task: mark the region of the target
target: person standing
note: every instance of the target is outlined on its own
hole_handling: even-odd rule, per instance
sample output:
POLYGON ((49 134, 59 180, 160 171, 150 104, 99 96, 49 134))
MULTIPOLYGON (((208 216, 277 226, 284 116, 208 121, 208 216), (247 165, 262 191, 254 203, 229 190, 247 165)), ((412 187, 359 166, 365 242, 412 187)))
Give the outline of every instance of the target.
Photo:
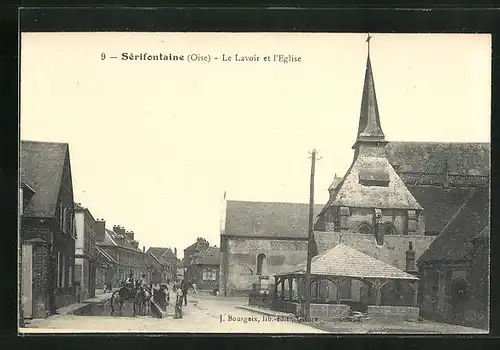
POLYGON ((183 294, 182 287, 181 289, 180 285, 176 285, 175 284, 174 289, 176 295, 175 310, 175 319, 182 318, 183 318, 182 312, 183 294))
POLYGON ((183 297, 184 305, 187 306, 187 299, 188 289, 189 283, 187 281, 183 280, 181 283, 181 288, 183 293, 183 297))

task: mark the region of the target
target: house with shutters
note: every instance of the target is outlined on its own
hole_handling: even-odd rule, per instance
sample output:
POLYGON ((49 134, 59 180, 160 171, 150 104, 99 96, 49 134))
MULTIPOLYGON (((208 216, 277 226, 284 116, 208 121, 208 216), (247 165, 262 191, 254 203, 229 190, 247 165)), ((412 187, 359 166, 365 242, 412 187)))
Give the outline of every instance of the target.
POLYGON ((56 309, 63 307, 75 301, 74 277, 76 232, 74 222, 74 200, 69 147, 67 143, 28 141, 21 141, 20 148, 20 233, 19 237, 21 257, 20 279, 21 283, 20 293, 22 318, 42 318, 55 313, 56 309))

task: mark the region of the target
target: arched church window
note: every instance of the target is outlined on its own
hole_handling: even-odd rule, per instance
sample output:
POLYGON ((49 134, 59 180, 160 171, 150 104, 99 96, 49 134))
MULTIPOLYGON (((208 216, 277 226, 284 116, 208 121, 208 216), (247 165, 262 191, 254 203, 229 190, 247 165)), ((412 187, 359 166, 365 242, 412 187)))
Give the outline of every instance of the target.
POLYGON ((257 275, 261 275, 263 274, 266 260, 266 258, 265 254, 259 254, 257 258, 257 275))
POLYGON ((362 223, 358 228, 358 232, 364 234, 372 234, 372 226, 367 223, 362 223))
POLYGON ((397 232, 393 224, 388 222, 384 224, 384 234, 387 235, 393 235, 397 234, 397 232))

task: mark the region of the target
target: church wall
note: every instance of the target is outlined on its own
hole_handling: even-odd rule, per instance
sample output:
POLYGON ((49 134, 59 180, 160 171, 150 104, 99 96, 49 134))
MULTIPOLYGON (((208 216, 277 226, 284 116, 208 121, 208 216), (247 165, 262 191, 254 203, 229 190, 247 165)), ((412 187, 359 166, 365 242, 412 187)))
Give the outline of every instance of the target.
MULTIPOLYGON (((221 278, 222 284, 226 283, 226 295, 247 295, 252 289, 252 284, 257 282, 259 279, 256 274, 257 270, 257 256, 262 253, 266 256, 263 272, 263 275, 270 276, 269 283, 274 283, 274 274, 291 269, 298 264, 305 262, 307 255, 307 240, 281 240, 262 238, 240 237, 232 237, 226 239, 225 255, 222 259, 226 266, 225 277, 221 278)), ((223 287, 220 291, 224 291, 223 287)))
MULTIPOLYGON (((370 224, 373 230, 375 225, 375 215, 374 208, 361 208, 349 207, 350 215, 346 216, 339 215, 338 221, 340 225, 341 230, 344 231, 358 232, 359 227, 363 222, 370 224)), ((389 222, 393 224, 398 235, 403 235, 408 234, 408 226, 407 211, 399 209, 382 209, 382 222, 384 223, 389 222)), ((413 235, 424 235, 424 224, 423 215, 418 215, 416 231, 410 233, 413 235)), ((324 228, 327 231, 333 231, 333 225, 326 224, 320 228, 324 228)), ((339 213, 339 209, 337 208, 330 209, 339 213)))

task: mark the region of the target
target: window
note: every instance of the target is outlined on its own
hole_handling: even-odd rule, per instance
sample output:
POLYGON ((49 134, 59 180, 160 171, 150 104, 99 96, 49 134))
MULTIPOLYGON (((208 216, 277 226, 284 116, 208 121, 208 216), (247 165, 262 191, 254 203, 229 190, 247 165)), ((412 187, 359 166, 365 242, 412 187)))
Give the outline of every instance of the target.
POLYGON ((265 266, 266 258, 265 254, 259 254, 257 258, 257 270, 256 274, 258 275, 262 275, 265 271, 265 266))
POLYGON ((392 223, 388 222, 384 224, 384 234, 387 235, 392 235, 397 234, 395 228, 392 223))
POLYGON ((212 277, 212 273, 216 271, 209 268, 203 270, 203 280, 205 281, 209 281, 214 280, 216 279, 212 277))
POLYGON ((212 281, 216 281, 217 273, 215 269, 212 269, 212 281))
POLYGON ((358 228, 358 232, 364 234, 372 234, 372 226, 367 223, 362 223, 358 228))

